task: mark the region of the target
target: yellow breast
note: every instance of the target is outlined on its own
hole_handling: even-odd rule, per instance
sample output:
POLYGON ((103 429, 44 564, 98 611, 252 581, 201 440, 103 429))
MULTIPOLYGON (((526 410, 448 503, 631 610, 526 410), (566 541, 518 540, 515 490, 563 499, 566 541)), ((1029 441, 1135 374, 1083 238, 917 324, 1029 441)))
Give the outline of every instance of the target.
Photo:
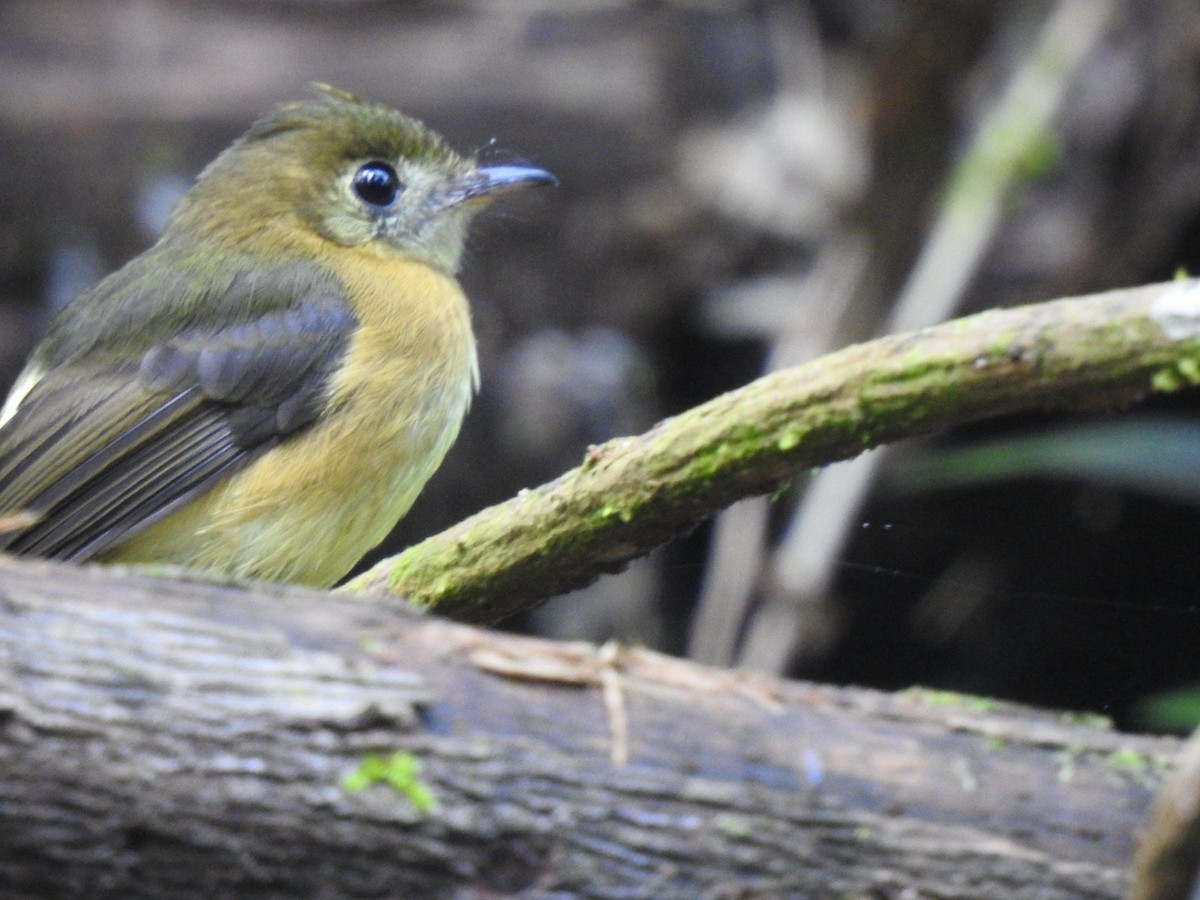
POLYGON ((105 558, 120 561, 165 561, 245 577, 295 581, 318 586, 330 586, 385 537, 410 506, 455 439, 478 380, 475 346, 465 297, 454 278, 413 260, 355 251, 328 261, 343 281, 360 324, 347 349, 344 367, 333 377, 326 411, 316 425, 278 446, 208 494, 115 549, 105 558))

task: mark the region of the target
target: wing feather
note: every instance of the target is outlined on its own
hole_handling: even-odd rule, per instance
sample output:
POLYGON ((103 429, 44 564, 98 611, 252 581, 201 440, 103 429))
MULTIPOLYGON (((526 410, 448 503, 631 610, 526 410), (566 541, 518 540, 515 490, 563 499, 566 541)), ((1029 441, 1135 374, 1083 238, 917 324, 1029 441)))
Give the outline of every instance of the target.
POLYGON ((78 365, 52 370, 36 383, 0 431, 0 522, 16 514, 32 513, 33 523, 0 535, 0 549, 62 559, 87 559, 144 529, 188 503, 295 432, 311 425, 319 413, 330 374, 335 371, 356 321, 342 306, 324 303, 301 303, 223 329, 187 332, 151 347, 134 363, 103 366, 78 365))

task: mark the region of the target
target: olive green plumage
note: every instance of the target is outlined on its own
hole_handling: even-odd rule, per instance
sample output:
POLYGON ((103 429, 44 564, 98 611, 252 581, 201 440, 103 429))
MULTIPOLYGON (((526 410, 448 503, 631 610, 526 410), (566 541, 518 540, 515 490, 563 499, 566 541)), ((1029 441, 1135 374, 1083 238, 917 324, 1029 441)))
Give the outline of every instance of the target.
POLYGON ((237 575, 331 583, 391 528, 436 466, 458 430, 476 378, 474 346, 464 300, 454 279, 470 219, 491 195, 512 187, 551 181, 547 172, 527 166, 483 166, 455 152, 416 119, 324 87, 316 100, 282 105, 264 116, 202 172, 155 245, 73 302, 56 318, 15 386, 0 416, 0 529, 0 548, 66 559, 111 558, 176 562, 237 575))

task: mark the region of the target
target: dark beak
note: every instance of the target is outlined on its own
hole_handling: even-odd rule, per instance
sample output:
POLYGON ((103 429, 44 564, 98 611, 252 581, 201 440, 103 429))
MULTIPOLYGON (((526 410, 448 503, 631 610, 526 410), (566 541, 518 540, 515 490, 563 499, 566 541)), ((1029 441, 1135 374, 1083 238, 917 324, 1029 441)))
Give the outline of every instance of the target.
POLYGON ((469 173, 453 180, 441 195, 441 207, 445 208, 481 198, 489 198, 527 187, 539 185, 557 185, 557 180, 553 174, 546 170, 533 166, 521 164, 484 165, 469 173))

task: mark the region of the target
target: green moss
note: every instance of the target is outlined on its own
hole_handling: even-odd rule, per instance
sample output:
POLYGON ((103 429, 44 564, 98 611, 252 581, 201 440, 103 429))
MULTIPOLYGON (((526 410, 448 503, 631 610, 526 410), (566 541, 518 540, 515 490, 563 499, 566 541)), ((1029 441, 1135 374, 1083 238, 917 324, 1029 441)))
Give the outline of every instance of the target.
POLYGON ((694 456, 690 467, 696 479, 707 480, 721 474, 735 462, 749 456, 753 456, 758 445, 762 440, 762 433, 758 428, 744 425, 733 429, 726 440, 716 442, 705 448, 694 456))
POLYGON ((1140 753, 1129 748, 1121 748, 1110 753, 1104 762, 1109 768, 1137 775, 1142 775, 1157 769, 1158 765, 1153 757, 1140 753))
POLYGON ((1113 722, 1111 718, 1102 714, 1092 712, 1068 711, 1060 714, 1061 720, 1068 724, 1076 725, 1105 730, 1112 730, 1113 722))
POLYGON ((438 804, 430 787, 420 780, 421 763, 412 753, 398 751, 387 758, 373 754, 365 757, 356 770, 345 777, 342 787, 348 792, 360 792, 375 784, 386 784, 407 798, 417 810, 424 813, 432 811, 438 804))
POLYGON ((790 451, 799 445, 803 436, 803 431, 797 427, 792 429, 787 429, 781 434, 776 443, 777 448, 783 452, 790 451))
POLYGON ((1169 393, 1185 387, 1200 384, 1200 358, 1187 356, 1174 361, 1170 364, 1154 373, 1151 379, 1151 386, 1155 391, 1169 393))
POLYGON ((1154 373, 1151 379, 1151 387, 1155 392, 1166 393, 1171 393, 1180 389, 1183 385, 1182 381, 1176 373, 1170 368, 1163 368, 1154 373))
POLYGON ((1011 359, 1015 351, 1021 351, 1021 335, 1017 329, 1008 329, 995 337, 987 351, 988 356, 998 359, 1011 359))
POLYGON ((1181 375, 1191 384, 1195 384, 1200 383, 1200 361, 1191 357, 1185 357, 1177 361, 1177 367, 1181 375))
POLYGON ((913 688, 904 693, 918 698, 931 705, 960 707, 979 712, 991 712, 995 710, 998 704, 995 699, 957 692, 913 688))
POLYGON ((596 515, 602 522, 606 522, 611 519, 616 518, 624 523, 628 523, 632 521, 634 517, 634 510, 625 506, 619 507, 612 504, 606 504, 597 511, 596 515))

